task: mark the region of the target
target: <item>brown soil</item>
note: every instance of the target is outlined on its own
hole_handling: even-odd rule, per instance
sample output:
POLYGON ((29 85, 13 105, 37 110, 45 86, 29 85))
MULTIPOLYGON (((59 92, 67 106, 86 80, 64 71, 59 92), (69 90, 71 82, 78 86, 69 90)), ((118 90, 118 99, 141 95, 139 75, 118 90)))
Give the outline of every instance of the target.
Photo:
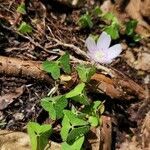
MULTIPOLYGON (((95 34, 99 34, 102 32, 95 27, 91 30, 80 30, 76 22, 84 11, 93 7, 90 3, 86 5, 80 9, 73 9, 66 7, 60 11, 59 7, 55 8, 54 5, 48 3, 47 1, 42 4, 41 2, 31 2, 27 3, 28 15, 23 15, 18 17, 18 14, 14 11, 16 10, 17 2, 11 1, 4 1, 0 2, 0 19, 2 22, 2 26, 0 23, 0 45, 1 49, 0 51, 0 55, 5 56, 19 58, 26 60, 30 60, 41 61, 48 59, 56 59, 61 54, 52 50, 55 49, 59 49, 64 51, 68 51, 71 55, 79 59, 84 60, 83 56, 77 54, 69 48, 58 45, 53 41, 49 40, 48 37, 53 35, 57 38, 66 43, 72 44, 76 46, 85 51, 84 42, 89 33, 95 34), (32 25, 33 25, 35 30, 31 36, 30 35, 31 39, 28 39, 25 35, 20 35, 13 30, 10 26, 17 26, 22 19, 28 22, 32 21, 32 25), (36 19, 37 23, 33 22, 34 19, 36 19), (34 42, 31 40, 32 38, 34 42)), ((41 123, 45 121, 48 116, 42 109, 40 105, 40 99, 46 96, 53 86, 46 83, 28 78, 15 77, 11 76, 7 76, 4 74, 0 74, 0 95, 13 92, 17 88, 22 86, 26 87, 25 88, 24 92, 12 103, 4 110, 0 110, 0 122, 6 123, 0 127, 2 129, 8 129, 20 131, 24 131, 26 127, 27 122, 31 120, 37 121, 41 123)), ((125 141, 125 138, 129 139, 133 136, 136 136, 138 141, 141 142, 140 130, 144 119, 150 108, 150 104, 146 98, 142 100, 134 99, 133 102, 129 102, 114 100, 104 95, 97 95, 102 97, 100 98, 106 101, 105 105, 106 109, 106 114, 112 116, 113 120, 113 133, 114 139, 112 149, 119 148, 120 144, 125 141)), ((129 46, 128 43, 124 43, 127 44, 120 58, 116 59, 111 66, 120 71, 128 76, 134 81, 139 84, 143 87, 147 89, 148 85, 144 81, 145 77, 148 75, 148 71, 140 71, 133 68, 127 64, 123 56, 126 50, 134 48, 129 46)), ((147 48, 147 43, 143 42, 138 43, 139 47, 147 48)), ((122 39, 118 42, 125 42, 125 39, 122 39)), ((60 8, 62 8, 61 4, 60 8)))

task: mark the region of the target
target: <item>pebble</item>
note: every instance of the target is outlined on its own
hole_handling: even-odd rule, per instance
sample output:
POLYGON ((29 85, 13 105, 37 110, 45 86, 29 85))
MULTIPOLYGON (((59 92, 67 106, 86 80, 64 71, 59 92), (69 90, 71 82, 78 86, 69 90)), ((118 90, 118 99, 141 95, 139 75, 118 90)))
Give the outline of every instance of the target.
POLYGON ((16 119, 14 120, 22 120, 24 117, 23 113, 16 113, 12 116, 16 119))

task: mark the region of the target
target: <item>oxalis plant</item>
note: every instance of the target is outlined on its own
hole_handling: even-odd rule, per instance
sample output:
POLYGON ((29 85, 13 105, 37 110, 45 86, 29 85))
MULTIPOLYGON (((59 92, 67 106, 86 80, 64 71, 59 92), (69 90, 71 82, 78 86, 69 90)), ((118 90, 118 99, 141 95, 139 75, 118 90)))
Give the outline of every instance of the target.
MULTIPOLYGON (((96 73, 96 69, 94 65, 88 66, 80 64, 81 65, 77 65, 75 69, 80 79, 79 83, 72 89, 68 92, 62 95, 51 96, 51 95, 41 99, 41 105, 45 111, 47 111, 52 122, 60 122, 61 126, 60 132, 61 141, 62 139, 61 148, 63 150, 79 150, 83 149, 83 145, 85 140, 86 135, 92 127, 96 127, 101 125, 101 116, 104 111, 104 106, 103 102, 98 99, 90 101, 87 91, 87 86, 92 76, 96 73)), ((96 63, 102 63, 107 64, 112 62, 114 58, 116 58, 121 52, 121 45, 117 44, 109 48, 111 40, 110 36, 105 32, 103 32, 98 39, 96 43, 92 37, 88 37, 85 42, 88 49, 87 53, 90 59, 96 63)), ((47 144, 50 137, 53 133, 54 130, 51 124, 45 124, 41 125, 35 122, 29 122, 27 126, 28 133, 30 137, 31 141, 32 150, 44 150, 47 144)), ((72 72, 68 53, 65 54, 55 61, 47 61, 43 62, 43 70, 50 74, 54 80, 59 81, 60 77, 61 77, 61 73, 69 75, 72 72)))
POLYGON ((129 44, 134 44, 135 42, 139 42, 141 39, 140 35, 135 32, 135 28, 136 29, 138 23, 137 20, 130 20, 122 24, 118 21, 117 17, 111 12, 106 12, 108 13, 103 12, 99 6, 96 6, 96 7, 89 11, 86 11, 86 13, 82 15, 81 16, 78 21, 77 24, 78 24, 80 28, 85 29, 91 29, 95 26, 101 30, 102 30, 109 34, 113 40, 119 39, 120 38, 120 34, 123 35, 124 35, 128 38, 131 43, 129 44), (101 23, 97 24, 99 23, 96 21, 101 21, 101 23))

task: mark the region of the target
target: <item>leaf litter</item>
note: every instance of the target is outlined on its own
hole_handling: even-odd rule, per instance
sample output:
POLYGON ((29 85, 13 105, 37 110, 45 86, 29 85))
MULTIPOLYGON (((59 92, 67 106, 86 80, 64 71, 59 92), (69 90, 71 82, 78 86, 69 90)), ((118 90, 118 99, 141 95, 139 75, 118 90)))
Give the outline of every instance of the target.
MULTIPOLYGON (((65 19, 62 19, 62 15, 58 13, 53 12, 53 8, 50 8, 50 13, 46 15, 46 8, 44 4, 40 2, 31 2, 29 6, 28 5, 28 10, 31 11, 31 18, 27 18, 26 22, 31 22, 32 27, 37 30, 30 36, 26 35, 18 34, 16 31, 11 29, 6 26, 0 26, 7 37, 8 37, 9 41, 7 41, 6 51, 3 52, 5 56, 15 57, 27 60, 34 60, 43 61, 47 58, 51 60, 51 58, 60 56, 61 54, 59 50, 60 49, 64 51, 67 50, 70 54, 76 58, 80 59, 84 59, 84 52, 82 56, 82 54, 78 53, 76 48, 80 47, 80 49, 87 50, 82 46, 84 45, 83 41, 88 35, 88 31, 84 32, 84 35, 76 26, 76 18, 80 18, 80 10, 73 10, 73 12, 67 15, 65 19), (58 48, 58 52, 53 50, 58 48), (33 11, 37 14, 34 16, 33 11), (43 13, 39 13, 38 9, 43 13), (46 37, 42 36, 45 34, 47 35, 46 37), (70 43, 68 45, 63 43, 70 43), (28 48, 23 48, 23 46, 28 48), (61 23, 59 20, 61 19, 61 23)), ((43 97, 47 95, 51 88, 51 86, 46 83, 42 86, 40 82, 35 80, 33 81, 30 76, 26 77, 5 77, 2 73, 1 78, 1 93, 9 93, 11 94, 7 96, 12 100, 11 93, 11 87, 16 90, 18 87, 17 83, 21 86, 26 85, 27 89, 19 96, 14 97, 15 101, 9 105, 8 109, 7 106, 4 111, 1 111, 3 117, 2 121, 6 122, 8 123, 1 128, 5 129, 11 129, 16 130, 23 131, 25 127, 27 122, 32 119, 36 120, 40 123, 48 121, 46 115, 40 117, 43 113, 45 114, 39 106, 39 100, 43 97), (12 114, 16 114, 20 106, 19 112, 23 113, 24 119, 19 121, 15 122, 16 121, 12 114), (7 89, 7 92, 4 91, 7 89)), ((124 101, 122 102, 115 102, 104 94, 101 95, 98 95, 106 101, 106 115, 112 116, 112 122, 116 125, 113 132, 117 133, 117 138, 116 148, 121 149, 124 137, 126 137, 124 133, 128 134, 129 132, 125 131, 123 126, 124 124, 128 127, 132 128, 133 132, 136 136, 132 140, 137 142, 136 146, 141 142, 137 138, 139 134, 138 134, 137 130, 140 130, 145 116, 148 112, 148 106, 143 106, 139 114, 139 119, 137 116, 137 111, 145 101, 145 100, 129 104, 124 101), (133 123, 137 122, 138 127, 133 123), (111 112, 113 108, 113 113, 111 112)), ((137 68, 132 65, 128 65, 122 56, 111 64, 111 67, 114 67, 124 74, 128 75, 132 79, 138 83, 146 87, 144 88, 149 88, 149 84, 144 84, 143 78, 147 76, 147 71, 140 68, 141 67, 137 68), (135 71, 132 69, 134 67, 135 71)), ((5 19, 8 24, 19 25, 22 21, 24 16, 19 16, 19 19, 16 13, 12 13, 17 7, 17 3, 13 2, 10 5, 9 1, 1 4, 0 8, 4 8, 0 10, 1 15, 0 18, 5 19), (1 7, 5 4, 6 7, 1 7)), ((132 50, 132 47, 127 46, 133 53, 134 57, 136 57, 140 54, 136 50, 132 50)), ((104 77, 100 75, 100 79, 107 81, 111 83, 109 76, 104 77)), ((146 134, 147 137, 146 125, 143 125, 142 133, 146 134)), ((140 44, 142 48, 148 48, 147 43, 141 43, 140 44)), ((107 85, 101 84, 102 89, 106 89, 107 85)), ((95 30, 92 32, 100 34, 100 31, 95 30)), ((108 142, 107 146, 112 142, 110 141, 108 142)), ((128 142, 129 140, 129 138, 126 138, 128 142)), ((109 130, 108 133, 112 133, 109 130)), ((91 7, 89 2, 89 7, 91 7)), ((143 144, 146 146, 148 144, 143 144)), ((71 85, 72 88, 72 82, 71 85)))

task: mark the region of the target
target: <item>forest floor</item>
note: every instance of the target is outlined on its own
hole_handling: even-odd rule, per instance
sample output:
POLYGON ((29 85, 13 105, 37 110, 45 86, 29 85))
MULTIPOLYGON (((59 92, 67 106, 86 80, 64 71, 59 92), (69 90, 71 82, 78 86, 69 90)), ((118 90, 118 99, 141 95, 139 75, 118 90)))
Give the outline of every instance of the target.
MULTIPOLYGON (((86 52, 86 48, 84 42, 91 32, 94 35, 99 35, 103 31, 98 28, 99 21, 92 29, 80 29, 77 23, 83 13, 95 7, 96 3, 90 2, 79 9, 73 9, 67 6, 54 3, 48 4, 45 0, 44 3, 35 1, 27 3, 26 6, 28 11, 26 15, 21 15, 16 12, 16 10, 18 3, 14 1, 6 1, 8 0, 0 2, 0 56, 13 57, 20 59, 38 61, 53 60, 59 57, 63 51, 68 51, 70 55, 74 58, 72 61, 78 63, 78 60, 86 60, 81 53, 77 54, 73 46, 77 47, 86 52), (22 20, 31 23, 34 28, 32 35, 26 35, 18 33, 13 27, 17 27, 22 20), (56 38, 63 43, 60 43, 55 40, 56 38), (61 44, 66 42, 68 45, 61 44)), ((107 67, 114 68, 120 72, 127 76, 139 85, 145 90, 146 96, 140 100, 136 95, 133 100, 119 99, 114 99, 103 93, 99 98, 105 101, 105 115, 112 117, 112 132, 113 138, 112 143, 112 149, 126 149, 125 147, 129 146, 129 149, 140 148, 148 145, 148 140, 150 129, 146 129, 150 121, 150 111, 149 90, 150 86, 149 83, 150 77, 149 73, 150 67, 150 39, 146 38, 142 39, 134 45, 129 44, 125 37, 121 36, 117 43, 121 43, 123 48, 122 54, 107 67)), ((44 112, 40 105, 40 100, 47 95, 54 85, 46 82, 40 81, 31 77, 23 77, 9 76, 1 72, 0 77, 0 124, 1 122, 0 128, 3 129, 19 131, 25 131, 27 123, 31 120, 37 121, 39 123, 48 122, 48 114, 44 112), (2 107, 2 100, 5 99, 9 101, 7 105, 2 107)))

